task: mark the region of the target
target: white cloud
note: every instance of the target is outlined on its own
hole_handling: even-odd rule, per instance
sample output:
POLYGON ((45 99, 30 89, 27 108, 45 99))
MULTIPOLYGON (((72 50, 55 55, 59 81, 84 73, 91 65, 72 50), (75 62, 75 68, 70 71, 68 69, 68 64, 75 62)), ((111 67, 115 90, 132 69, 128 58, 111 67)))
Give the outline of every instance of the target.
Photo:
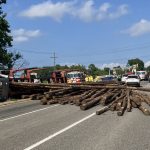
POLYGON ((88 1, 85 3, 84 4, 80 9, 76 11, 77 12, 73 14, 76 14, 74 15, 80 18, 82 20, 86 22, 89 22, 93 20, 96 13, 96 11, 93 6, 94 4, 95 3, 91 0, 89 1, 88 1))
POLYGON ((117 7, 116 10, 112 11, 110 8, 112 7, 110 3, 104 3, 97 7, 96 6, 94 3, 94 0, 88 0, 84 1, 81 5, 78 1, 79 0, 73 0, 69 2, 57 2, 55 3, 49 0, 50 1, 48 1, 31 6, 29 9, 23 11, 20 15, 26 17, 32 18, 43 17, 50 17, 56 21, 61 21, 63 17, 64 17, 67 15, 73 16, 80 19, 81 20, 87 22, 95 21, 108 20, 120 18, 122 16, 126 15, 128 12, 128 6, 124 4, 117 7))
POLYGON ((64 18, 64 15, 71 12, 73 3, 67 2, 60 2, 54 3, 50 1, 48 1, 35 5, 31 6, 29 9, 22 12, 21 15, 24 16, 31 18, 40 17, 48 17, 48 16, 52 18, 57 21, 60 21, 63 16, 64 18))
POLYGON ((12 33, 14 38, 14 42, 23 42, 27 41, 31 38, 33 38, 37 37, 41 35, 40 30, 26 30, 21 28, 19 29, 13 30, 12 33))
POLYGON ((14 37, 14 42, 23 42, 28 41, 28 38, 26 37, 21 36, 18 36, 14 37))
POLYGON ((100 13, 101 12, 105 12, 106 13, 111 6, 110 3, 103 3, 99 8, 100 13))
POLYGON ((140 21, 134 24, 129 28, 123 31, 123 33, 129 34, 130 36, 135 37, 150 33, 150 21, 143 19, 140 20, 140 21))
POLYGON ((113 12, 109 14, 109 18, 111 19, 115 19, 127 14, 128 14, 128 6, 124 4, 122 6, 121 4, 118 8, 116 12, 113 12))

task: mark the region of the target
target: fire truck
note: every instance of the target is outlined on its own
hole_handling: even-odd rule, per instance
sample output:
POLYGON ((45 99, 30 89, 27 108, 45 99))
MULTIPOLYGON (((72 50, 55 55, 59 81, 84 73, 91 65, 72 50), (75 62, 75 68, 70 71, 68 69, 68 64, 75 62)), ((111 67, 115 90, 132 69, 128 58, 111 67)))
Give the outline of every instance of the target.
POLYGON ((51 78, 54 83, 80 83, 85 82, 85 76, 84 72, 79 71, 75 70, 56 70, 58 71, 53 71, 51 75, 51 78))
POLYGON ((41 79, 38 77, 38 73, 36 71, 42 70, 46 70, 46 68, 23 68, 21 69, 12 69, 9 71, 9 75, 8 76, 10 81, 19 82, 34 82, 41 79))
POLYGON ((57 83, 80 83, 85 82, 85 76, 84 72, 82 72, 78 70, 73 70, 67 69, 69 70, 63 70, 47 71, 46 76, 45 75, 44 70, 47 70, 47 68, 24 68, 20 69, 13 69, 9 70, 8 77, 10 81, 15 82, 35 82, 33 83, 42 82, 46 80, 49 84, 50 82, 57 83))
POLYGON ((85 82, 85 76, 84 72, 76 71, 70 71, 72 72, 68 72, 67 75, 67 83, 80 83, 85 82))

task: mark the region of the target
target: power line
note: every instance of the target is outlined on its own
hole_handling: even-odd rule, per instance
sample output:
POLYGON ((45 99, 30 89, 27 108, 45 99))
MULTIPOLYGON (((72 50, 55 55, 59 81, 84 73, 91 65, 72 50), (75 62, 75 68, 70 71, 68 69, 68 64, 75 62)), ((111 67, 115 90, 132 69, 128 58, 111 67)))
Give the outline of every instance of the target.
POLYGON ((56 62, 56 58, 59 58, 57 57, 56 57, 56 53, 54 51, 53 56, 49 57, 53 59, 54 67, 55 69, 56 62))
MULTIPOLYGON (((92 55, 92 56, 96 55, 94 56, 109 54, 120 53, 128 51, 131 51, 144 48, 150 48, 150 44, 146 45, 141 45, 133 47, 126 47, 128 46, 124 47, 120 48, 119 50, 118 48, 114 49, 116 48, 110 49, 107 50, 111 52, 106 52, 106 50, 106 49, 102 50, 105 51, 105 52, 103 52, 96 54, 92 55)), ((51 52, 45 51, 40 51, 26 50, 20 50, 18 51, 24 52, 37 54, 48 55, 46 54, 51 54, 51 52)), ((85 53, 84 55, 80 55, 79 57, 86 57, 85 53)), ((75 56, 68 56, 69 58, 73 57, 71 58, 76 57, 78 57, 74 55, 75 56)), ((66 59, 66 56, 65 57, 66 59)))
POLYGON ((18 49, 19 51, 24 52, 37 54, 45 54, 43 55, 47 54, 45 55, 50 54, 51 54, 51 52, 45 51, 39 51, 27 50, 22 50, 18 49))

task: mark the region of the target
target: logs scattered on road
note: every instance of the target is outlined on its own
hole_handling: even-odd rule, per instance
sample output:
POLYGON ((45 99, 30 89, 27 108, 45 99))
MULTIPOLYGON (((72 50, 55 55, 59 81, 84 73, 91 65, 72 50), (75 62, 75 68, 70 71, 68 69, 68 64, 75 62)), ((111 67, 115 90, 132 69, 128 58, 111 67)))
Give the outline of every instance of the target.
POLYGON ((150 98, 147 94, 143 94, 142 90, 143 91, 145 91, 150 92, 150 89, 146 88, 138 87, 128 87, 124 85, 118 84, 120 83, 104 82, 100 82, 102 83, 82 84, 43 84, 21 83, 12 83, 10 86, 12 95, 18 95, 22 97, 23 98, 29 98, 33 100, 40 100, 42 105, 50 104, 48 105, 56 104, 58 103, 63 105, 68 104, 79 106, 81 110, 86 110, 91 108, 97 105, 100 105, 105 106, 95 112, 97 113, 95 114, 99 115, 109 110, 113 111, 117 111, 117 115, 120 116, 124 115, 125 112, 131 112, 133 108, 137 108, 138 109, 145 115, 150 115, 150 111, 142 104, 144 103, 148 106, 150 106, 150 98))

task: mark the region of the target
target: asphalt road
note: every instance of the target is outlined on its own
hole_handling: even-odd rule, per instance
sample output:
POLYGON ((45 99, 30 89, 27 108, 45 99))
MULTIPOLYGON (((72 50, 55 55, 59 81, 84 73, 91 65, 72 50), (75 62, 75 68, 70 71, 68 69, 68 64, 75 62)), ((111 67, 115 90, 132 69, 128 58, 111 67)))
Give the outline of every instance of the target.
MULTIPOLYGON (((71 105, 61 105, 43 106, 39 104, 39 101, 29 101, 29 102, 7 106, 0 108, 0 150, 28 150, 32 149, 41 150, 150 150, 150 117, 143 115, 139 110, 135 109, 131 112, 125 113, 124 116, 120 117, 117 116, 116 112, 107 112, 102 115, 98 116, 94 114, 97 109, 100 109, 100 106, 98 106, 86 111, 81 111, 78 107, 71 105)), ((142 85, 148 87, 150 83, 146 82, 142 82, 142 85)))

